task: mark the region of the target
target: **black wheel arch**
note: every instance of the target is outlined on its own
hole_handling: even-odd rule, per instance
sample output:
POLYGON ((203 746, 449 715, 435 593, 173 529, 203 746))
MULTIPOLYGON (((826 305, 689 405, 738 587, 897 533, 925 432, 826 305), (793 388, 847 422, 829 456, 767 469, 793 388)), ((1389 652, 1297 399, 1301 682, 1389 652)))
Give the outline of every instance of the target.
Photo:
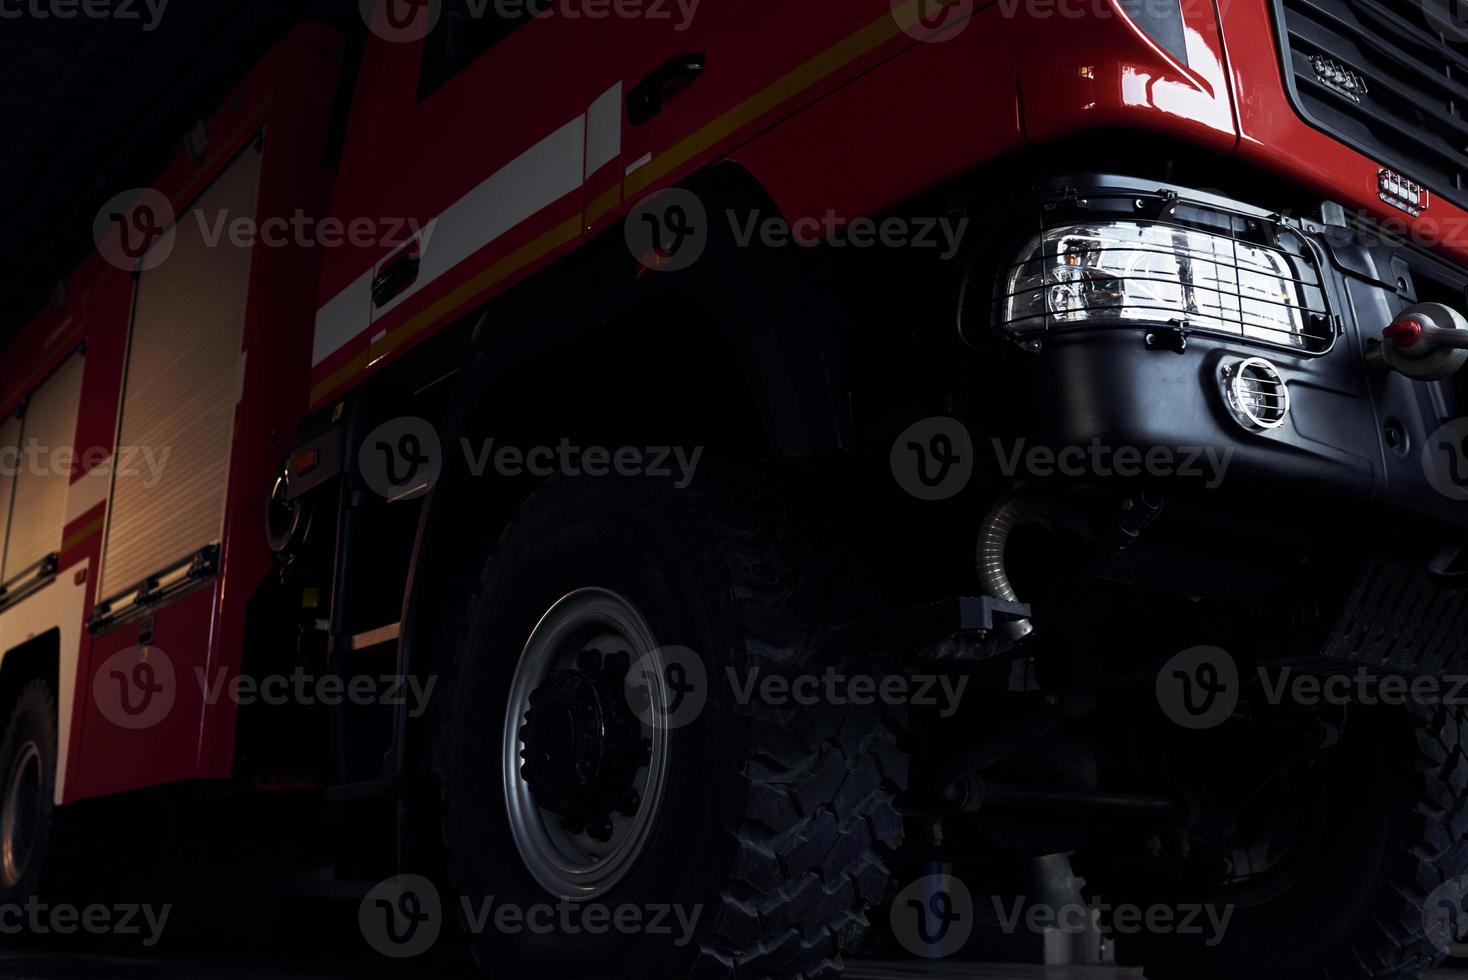
MULTIPOLYGON (((730 216, 779 213, 748 171, 722 163, 681 183, 704 202, 712 229, 705 253, 690 269, 675 273, 642 272, 617 225, 551 268, 525 281, 478 314, 468 360, 458 373, 440 428, 446 467, 424 503, 405 591, 399 661, 404 676, 429 677, 444 647, 444 629, 457 622, 475 563, 536 483, 480 478, 471 472, 460 442, 497 436, 527 447, 566 437, 594 446, 648 432, 664 440, 693 440, 706 455, 746 462, 833 457, 850 444, 837 304, 823 301, 821 280, 806 273, 804 250, 740 247, 730 216)), ((411 720, 405 706, 396 712, 393 741, 396 775, 410 787, 423 775, 420 732, 437 712, 411 720)))

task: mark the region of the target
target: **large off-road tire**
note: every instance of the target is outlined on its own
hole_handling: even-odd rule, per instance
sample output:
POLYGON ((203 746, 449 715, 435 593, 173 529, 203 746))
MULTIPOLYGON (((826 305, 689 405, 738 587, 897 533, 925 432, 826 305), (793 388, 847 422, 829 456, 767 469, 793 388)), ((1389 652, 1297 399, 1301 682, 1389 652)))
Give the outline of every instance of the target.
POLYGON ((23 906, 31 896, 53 901, 43 894, 51 862, 51 847, 55 816, 53 803, 57 764, 57 744, 55 699, 49 683, 37 679, 24 688, 10 709, 0 750, 0 906, 23 906))
POLYGON ((1443 959, 1442 938, 1430 936, 1424 909, 1435 891, 1459 881, 1468 869, 1468 723, 1461 707, 1352 707, 1340 745, 1322 755, 1317 764, 1318 778, 1301 779, 1300 792, 1320 795, 1304 812, 1316 814, 1298 841, 1288 875, 1253 896, 1152 876, 1144 863, 1117 861, 1104 854, 1078 854, 1077 866, 1087 879, 1088 890, 1104 902, 1141 906, 1239 902, 1221 940, 1210 947, 1204 935, 1141 932, 1116 938, 1119 958, 1144 968, 1150 980, 1406 980, 1418 977, 1443 959))
MULTIPOLYGON (((698 920, 690 935, 606 934, 470 926, 479 963, 501 975, 783 977, 833 976, 867 931, 866 909, 880 900, 889 877, 884 857, 900 843, 901 823, 891 801, 907 775, 884 709, 824 703, 794 707, 735 697, 731 678, 822 669, 825 631, 832 623, 870 614, 846 575, 822 561, 763 481, 742 473, 719 473, 682 490, 655 479, 559 479, 527 500, 484 567, 482 587, 469 608, 455 658, 452 712, 440 738, 449 870, 454 896, 529 909, 558 902, 572 888, 558 888, 545 861, 533 872, 521 850, 523 837, 567 825, 535 803, 527 816, 523 789, 502 760, 507 742, 522 761, 531 741, 539 748, 547 702, 574 704, 601 678, 602 701, 615 701, 626 661, 609 668, 617 640, 598 639, 606 660, 576 658, 555 695, 542 695, 527 714, 543 716, 532 731, 508 704, 549 623, 582 607, 644 622, 660 651, 681 647, 695 656, 679 668, 706 675, 707 704, 690 718, 676 710, 643 735, 660 746, 665 765, 659 806, 647 810, 652 784, 641 785, 646 827, 641 848, 627 846, 619 874, 588 878, 578 908, 675 907, 698 920)), ((619 705, 597 702, 603 717, 626 722, 619 705)), ((547 772, 542 762, 539 785, 560 784, 567 772, 547 772)))

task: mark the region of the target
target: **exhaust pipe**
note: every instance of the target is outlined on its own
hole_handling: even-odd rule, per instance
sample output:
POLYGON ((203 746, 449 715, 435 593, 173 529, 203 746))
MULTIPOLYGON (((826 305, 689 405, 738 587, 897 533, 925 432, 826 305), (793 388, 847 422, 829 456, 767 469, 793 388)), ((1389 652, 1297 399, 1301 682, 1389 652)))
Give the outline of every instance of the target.
MULTIPOLYGON (((1008 575, 1006 558, 1011 536, 1017 528, 1027 525, 1064 528, 1092 547, 1100 545, 1115 556, 1132 549, 1145 530, 1162 514, 1163 504, 1143 492, 1131 494, 1120 501, 1119 516, 1113 518, 1110 533, 1097 532, 1098 519, 1088 520, 1074 497, 1034 491, 1016 491, 999 501, 982 521, 977 538, 976 557, 977 576, 982 590, 994 599, 1012 603, 1021 602, 1008 575)), ((1016 642, 1034 633, 1033 623, 1027 619, 1012 620, 1000 627, 1006 637, 1016 642)))
MULTIPOLYGON (((1006 562, 1006 554, 1011 535, 1016 528, 1029 523, 1041 523, 1044 504, 1033 497, 1016 493, 999 501, 983 520, 977 537, 976 562, 978 579, 983 592, 1003 602, 1016 603, 1020 600, 1009 578, 1006 562)), ((1034 632, 1034 626, 1027 618, 1004 623, 1000 628, 1006 637, 1017 642, 1034 632)))

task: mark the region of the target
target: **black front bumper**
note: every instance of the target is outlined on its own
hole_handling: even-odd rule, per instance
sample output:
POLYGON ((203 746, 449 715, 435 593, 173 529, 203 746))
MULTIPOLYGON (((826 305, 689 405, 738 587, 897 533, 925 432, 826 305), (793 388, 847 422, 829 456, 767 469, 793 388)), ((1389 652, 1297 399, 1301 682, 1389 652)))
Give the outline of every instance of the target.
MULTIPOLYGON (((1160 450, 1174 470, 1160 473, 1142 465, 1139 478, 1169 485, 1163 490, 1227 508, 1245 499, 1273 518, 1329 536, 1359 535, 1361 552, 1385 538, 1409 537, 1450 543, 1468 539, 1468 487, 1443 486, 1442 454, 1468 452, 1468 447, 1443 445, 1443 426, 1468 416, 1468 376, 1424 384, 1387 370, 1374 354, 1384 327, 1405 307, 1428 298, 1468 310, 1468 270, 1452 267, 1426 254, 1312 219, 1279 215, 1207 193, 1124 178, 1093 176, 1056 183, 1019 209, 1020 219, 1003 223, 1011 231, 976 263, 964 307, 964 332, 971 341, 986 330, 998 356, 988 359, 994 370, 976 386, 971 414, 990 420, 981 429, 996 432, 996 446, 1103 447, 1112 459, 1125 447, 1135 455, 1160 450), (1322 282, 1335 339, 1324 352, 1313 354, 1179 324, 1160 331, 1156 323, 1045 331, 1037 343, 997 339, 990 300, 980 285, 1042 229, 1069 224, 1135 220, 1140 216, 1213 231, 1225 225, 1288 229, 1293 240, 1306 242, 1322 282), (1256 355, 1272 362, 1289 386, 1292 404, 1288 420, 1278 429, 1254 432, 1240 425, 1227 409, 1221 367, 1256 355), (1180 464, 1191 456, 1226 461, 1226 467, 1181 472, 1180 464)), ((1017 477, 1044 477, 1020 467, 1017 477)))

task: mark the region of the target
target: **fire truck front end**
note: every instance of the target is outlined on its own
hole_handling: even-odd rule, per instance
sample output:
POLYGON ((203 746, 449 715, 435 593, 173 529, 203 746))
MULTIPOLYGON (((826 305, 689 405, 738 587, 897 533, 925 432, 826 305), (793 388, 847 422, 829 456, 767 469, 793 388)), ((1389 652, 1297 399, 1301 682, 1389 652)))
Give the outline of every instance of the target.
POLYGON ((881 430, 898 483, 929 506, 962 490, 971 522, 944 556, 902 573, 914 601, 941 575, 931 565, 964 563, 983 608, 950 619, 921 657, 991 677, 991 697, 960 726, 933 721, 935 756, 915 763, 915 796, 949 811, 938 836, 913 835, 956 861, 1000 848, 1071 849, 1086 888, 1115 908, 1196 905, 1231 909, 1231 926, 1217 937, 1101 921, 1149 977, 1414 977, 1454 946, 1456 923, 1443 915, 1462 893, 1459 783, 1468 771, 1457 733, 1463 710, 1453 691, 1468 659, 1468 301, 1468 26, 1443 4, 1373 0, 1112 0, 997 5, 931 20, 931 42, 957 45, 972 30, 1013 52, 1018 145, 997 163, 921 202, 980 225, 955 288, 957 315, 928 314, 964 355, 928 376, 931 397, 881 430))

